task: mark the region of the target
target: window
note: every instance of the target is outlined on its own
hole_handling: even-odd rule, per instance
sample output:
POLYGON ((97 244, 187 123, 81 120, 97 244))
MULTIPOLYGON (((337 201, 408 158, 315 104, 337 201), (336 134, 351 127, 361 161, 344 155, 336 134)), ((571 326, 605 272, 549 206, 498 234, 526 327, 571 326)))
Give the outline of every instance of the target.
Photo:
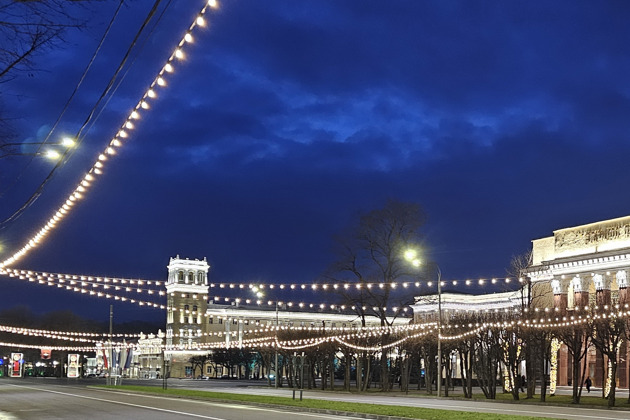
POLYGON ((184 275, 183 271, 179 271, 178 274, 178 281, 184 281, 184 275))
POLYGON ((221 318, 219 318, 218 321, 219 324, 223 324, 223 319, 221 318))
POLYGON ((185 305, 184 308, 185 311, 188 311, 189 309, 189 305, 185 305))
POLYGON ((194 273, 190 272, 188 275, 188 282, 193 283, 194 283, 194 273))
POLYGON ((186 316, 184 318, 184 323, 187 324, 189 323, 189 318, 190 317, 186 316))
POLYGON ((233 320, 233 324, 238 324, 238 320, 236 318, 234 319, 233 320))
POLYGON ((213 324, 214 322, 213 317, 209 317, 209 324, 213 324))
POLYGON ((193 305, 193 311, 196 312, 198 310, 197 305, 193 305))

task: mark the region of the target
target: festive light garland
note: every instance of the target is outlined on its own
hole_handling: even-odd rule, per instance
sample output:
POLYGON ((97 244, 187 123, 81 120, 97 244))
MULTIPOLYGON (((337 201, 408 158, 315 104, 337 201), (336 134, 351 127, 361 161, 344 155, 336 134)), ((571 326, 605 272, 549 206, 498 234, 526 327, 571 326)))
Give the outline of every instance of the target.
POLYGON ((83 287, 90 286, 94 289, 98 289, 107 290, 111 289, 118 291, 133 292, 139 294, 144 293, 150 295, 166 296, 166 291, 137 286, 148 284, 153 285, 152 281, 136 280, 103 277, 81 276, 73 276, 60 274, 44 273, 36 273, 25 270, 15 270, 8 268, 6 269, 0 269, 0 275, 6 275, 12 278, 17 278, 21 280, 26 280, 40 284, 54 285, 66 285, 75 286, 79 285, 83 287))
POLYGON ((349 333, 354 331, 357 332, 369 332, 380 331, 383 335, 396 334, 435 326, 437 322, 430 322, 428 323, 418 323, 402 325, 388 326, 358 326, 354 327, 310 326, 270 325, 260 329, 243 330, 244 333, 273 333, 277 331, 304 331, 316 333, 331 332, 338 332, 349 333))
POLYGON ((409 312, 409 306, 394 306, 390 308, 386 307, 370 306, 362 306, 360 309, 357 305, 335 304, 331 304, 323 302, 315 303, 298 302, 279 300, 267 300, 247 298, 240 298, 213 296, 212 299, 215 302, 221 302, 228 303, 233 302, 239 304, 243 303, 248 304, 254 304, 261 306, 275 307, 276 304, 281 307, 286 305, 289 308, 294 308, 305 309, 303 308, 316 309, 345 310, 350 310, 354 311, 358 309, 380 311, 380 310, 397 312, 400 310, 403 312, 409 312))
MULTIPOLYGON (((609 357, 608 362, 608 369, 605 386, 604 391, 604 398, 608 398, 609 395, 611 390, 612 384, 612 362, 613 362, 609 357)), ((621 338, 617 344, 617 355, 619 350, 621 346, 623 340, 621 338)))
POLYGON ((59 207, 40 230, 18 251, 0 263, 0 268, 4 268, 17 262, 40 244, 73 209, 78 200, 84 197, 86 193, 98 176, 102 175, 106 162, 117 153, 117 149, 123 146, 129 136, 128 131, 135 129, 135 121, 140 118, 141 113, 150 108, 150 101, 156 98, 157 88, 163 88, 166 84, 166 76, 173 72, 175 60, 184 58, 183 46, 193 41, 192 33, 195 28, 206 26, 204 17, 208 7, 217 7, 217 0, 209 0, 197 15, 176 48, 135 107, 117 132, 89 170, 67 198, 64 204, 59 207))
MULTIPOLYGON (((93 289, 99 286, 97 283, 78 280, 69 280, 67 285, 65 279, 59 279, 52 277, 42 278, 30 277, 27 275, 18 275, 8 276, 12 277, 16 277, 22 280, 26 280, 37 284, 46 285, 50 287, 55 286, 67 290, 99 298, 112 299, 123 302, 135 304, 145 307, 157 308, 162 310, 166 309, 166 305, 155 302, 140 300, 106 292, 96 291, 84 287, 92 285, 93 289)), ((114 288, 115 291, 117 287, 122 291, 123 286, 108 286, 114 288)), ((135 288, 136 293, 141 293, 142 289, 135 288)), ((159 293, 154 291, 155 292, 148 294, 159 293)))
MULTIPOLYGON (((73 331, 64 331, 48 330, 19 327, 4 325, 0 325, 0 332, 4 332, 25 335, 39 336, 50 335, 61 335, 71 337, 77 337, 81 338, 90 337, 95 338, 110 337, 110 333, 96 333, 73 331)), ((136 338, 140 337, 140 334, 112 334, 111 338, 136 338)))
MULTIPOLYGON (((10 276, 49 286, 54 286, 75 292, 108 299, 112 299, 139 305, 140 306, 167 309, 165 305, 154 302, 140 300, 85 288, 90 285, 94 288, 107 286, 106 280, 117 280, 121 282, 129 279, 99 278, 103 283, 74 279, 69 275, 62 275, 58 274, 44 276, 45 273, 39 274, 25 270, 16 270, 5 267, 4 272, 10 276), (65 284, 66 280, 71 284, 65 284)), ((630 317, 630 311, 619 310, 621 305, 614 305, 594 306, 594 310, 604 309, 610 311, 598 314, 587 313, 583 316, 579 314, 553 318, 528 319, 515 321, 511 323, 521 326, 541 329, 573 326, 583 324, 590 321, 615 317, 630 317)), ((211 317, 215 315, 173 307, 168 307, 173 312, 182 312, 200 317, 211 317)), ((440 336, 447 340, 460 339, 476 333, 469 329, 464 333, 452 336, 440 336)), ((274 306, 276 301, 266 301, 270 306, 274 306)), ((143 290, 136 287, 133 291, 138 292, 143 290)), ((448 324, 443 327, 447 329, 453 328, 448 324)), ((592 309, 585 305, 584 311, 592 309)), ((109 286, 114 288, 119 287, 122 291, 122 286, 109 286)), ((158 294, 163 295, 163 291, 157 291, 158 294)), ((624 304, 624 308, 628 308, 628 304, 624 304)), ((485 327, 498 325, 489 324, 485 327)), ((551 311, 543 311, 547 314, 551 311)), ((226 315, 224 319, 230 319, 226 315)), ((208 297, 204 295, 204 300, 208 297)))
POLYGON ((6 267, 0 269, 0 275, 6 275, 13 277, 24 276, 28 278, 33 278, 38 280, 43 279, 48 279, 83 281, 114 285, 121 285, 138 287, 143 286, 146 291, 159 292, 165 293, 162 289, 166 283, 162 281, 123 278, 85 275, 68 274, 62 273, 52 273, 35 271, 6 267), (151 286, 161 290, 146 289, 151 286))
MULTIPOLYGON (((5 267, 0 268, 0 275, 6 275, 42 284, 54 281, 63 283, 68 282, 72 285, 81 282, 84 286, 89 285, 95 289, 100 287, 106 290, 112 288, 117 291, 123 290, 129 292, 163 295, 167 292, 155 288, 164 286, 166 282, 155 280, 147 280, 111 277, 104 277, 85 275, 61 273, 51 273, 5 267)), ((348 309, 356 310, 357 306, 338 304, 331 304, 326 302, 312 303, 275 300, 267 300, 244 297, 228 297, 212 296, 212 303, 239 303, 273 306, 277 303, 281 306, 285 305, 290 308, 343 310, 348 309)), ((507 312, 526 313, 531 312, 529 308, 512 307, 514 308, 490 309, 477 309, 471 308, 450 310, 444 308, 443 313, 467 313, 476 312, 491 313, 507 312)), ((220 288, 229 289, 248 289, 281 288, 282 284, 254 284, 216 283, 220 288)), ((400 309, 405 313, 409 311, 408 307, 395 306, 391 308, 363 306, 362 310, 391 310, 395 312, 400 309)), ((559 313, 560 309, 556 307, 534 307, 533 312, 559 313)), ((576 306, 571 309, 573 313, 582 312, 587 312, 593 309, 600 310, 599 306, 590 307, 586 306, 576 306)), ((603 310, 621 309, 621 305, 604 305, 603 310)), ((308 289, 307 285, 294 285, 287 285, 308 289)), ((326 285, 317 284, 318 287, 323 289, 326 285)), ((406 283, 396 283, 404 288, 406 283)), ((624 304, 625 309, 630 308, 630 304, 624 304)), ((146 305, 154 305, 147 301, 146 305)), ((174 312, 179 309, 173 308, 174 312)))
POLYGON ((38 345, 26 344, 22 343, 0 342, 0 346, 7 347, 17 348, 40 349, 44 347, 47 349, 61 351, 67 351, 90 352, 99 350, 95 347, 88 347, 66 346, 60 346, 38 345))
MULTIPOLYGON (((276 289, 286 291, 302 291, 306 290, 319 291, 331 291, 335 292, 344 290, 348 290, 398 288, 417 288, 425 286, 432 287, 435 282, 431 281, 421 282, 417 281, 413 282, 368 282, 328 283, 233 283, 218 283, 214 282, 209 285, 212 288, 239 289, 249 289, 272 290, 276 289)), ((441 286, 453 285, 452 286, 464 285, 468 286, 504 283, 508 284, 516 280, 508 277, 506 278, 482 278, 474 280, 470 279, 462 280, 441 280, 441 286)), ((524 278, 519 278, 517 282, 524 282, 524 278)))
POLYGON ((560 349, 562 343, 558 338, 553 338, 551 342, 551 347, 550 370, 550 394, 554 396, 556 391, 557 385, 558 361, 558 353, 560 349))

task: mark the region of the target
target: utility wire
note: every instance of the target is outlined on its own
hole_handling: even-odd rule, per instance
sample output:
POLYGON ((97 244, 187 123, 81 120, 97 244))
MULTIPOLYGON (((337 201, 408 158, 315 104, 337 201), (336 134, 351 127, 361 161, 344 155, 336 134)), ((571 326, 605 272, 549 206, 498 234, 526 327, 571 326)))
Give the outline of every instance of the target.
MULTIPOLYGON (((154 15, 162 0, 156 0, 155 2, 135 36, 127 51, 107 85, 90 111, 84 122, 78 131, 75 137, 77 141, 77 145, 80 145, 83 140, 82 133, 94 115, 99 105, 112 88, 116 79, 127 61, 140 36, 154 15)), ((66 149, 60 159, 48 175, 26 202, 12 215, 0 222, 0 229, 6 228, 8 224, 20 217, 41 195, 46 185, 53 177, 56 170, 64 165, 67 161, 72 153, 71 149, 66 149)))
POLYGON ((125 0, 121 0, 113 15, 90 60, 83 72, 80 79, 74 89, 72 93, 66 102, 60 114, 51 128, 48 132, 43 142, 38 147, 32 158, 30 159, 10 186, 5 189, 0 195, 1 197, 14 187, 22 177, 35 158, 40 153, 41 149, 48 141, 63 117, 74 97, 78 91, 98 54, 114 23, 125 0))

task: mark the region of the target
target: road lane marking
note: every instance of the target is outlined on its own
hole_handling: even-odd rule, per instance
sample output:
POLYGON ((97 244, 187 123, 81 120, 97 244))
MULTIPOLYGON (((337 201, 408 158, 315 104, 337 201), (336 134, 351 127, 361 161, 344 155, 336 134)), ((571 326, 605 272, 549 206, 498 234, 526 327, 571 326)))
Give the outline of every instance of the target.
MULTIPOLYGON (((99 401, 159 411, 213 420, 228 420, 223 418, 202 415, 152 407, 142 405, 87 396, 26 386, 9 384, 11 386, 30 389, 39 391, 70 396, 99 401)), ((220 403, 214 403, 209 401, 189 400, 198 403, 202 403, 205 405, 212 405, 221 407, 242 409, 264 411, 310 417, 336 419, 342 418, 361 420, 359 417, 351 417, 339 415, 333 415, 320 413, 300 412, 290 411, 291 407, 287 407, 287 410, 274 409, 270 408, 244 405, 240 405, 220 403)), ((163 400, 166 399, 180 401, 183 399, 164 398, 163 396, 156 396, 116 391, 102 390, 97 391, 121 394, 129 396, 150 398, 163 400)), ((8 418, 7 420, 14 420, 14 418, 8 418)), ((1 417, 0 420, 6 420, 1 417)))
POLYGON ((180 411, 164 409, 136 404, 117 401, 100 398, 92 397, 82 395, 50 390, 33 387, 19 385, 15 385, 11 384, 11 386, 29 389, 63 395, 104 402, 128 406, 169 413, 212 420, 227 420, 227 419, 216 417, 183 412, 180 411))
MULTIPOLYGON (((464 407, 449 405, 442 401, 428 401, 424 402, 413 402, 406 404, 400 404, 409 407, 420 407, 444 410, 459 411, 511 413, 523 415, 548 416, 562 416, 562 418, 585 418, 585 414, 572 414, 564 413, 497 408, 483 407, 475 407, 471 405, 464 407)), ((159 411, 170 412, 189 416, 214 420, 227 420, 222 418, 207 416, 175 411, 104 399, 79 395, 20 385, 7 384, 11 386, 26 388, 53 393, 72 396, 77 396, 82 398, 131 406, 159 411)), ((263 411, 290 413, 297 415, 319 417, 323 418, 325 417, 337 419, 341 416, 312 413, 301 413, 254 406, 240 405, 233 408, 250 409, 255 409, 263 411)), ((619 420, 623 417, 605 417, 594 413, 594 409, 575 407, 569 407, 568 409, 576 411, 584 411, 588 412, 587 417, 591 420, 619 420)), ((112 391, 105 389, 99 389, 100 392, 118 393, 129 396, 141 396, 147 398, 182 400, 160 396, 155 396, 117 391, 112 391)), ((371 404, 380 403, 386 405, 397 405, 403 401, 384 400, 377 398, 369 400, 371 404)), ((191 400, 196 402, 219 406, 231 407, 233 404, 219 403, 215 403, 207 401, 191 400)), ((347 401, 340 397, 327 396, 327 399, 332 400, 347 401)), ((326 399, 322 397, 319 398, 315 397, 315 399, 326 399)))

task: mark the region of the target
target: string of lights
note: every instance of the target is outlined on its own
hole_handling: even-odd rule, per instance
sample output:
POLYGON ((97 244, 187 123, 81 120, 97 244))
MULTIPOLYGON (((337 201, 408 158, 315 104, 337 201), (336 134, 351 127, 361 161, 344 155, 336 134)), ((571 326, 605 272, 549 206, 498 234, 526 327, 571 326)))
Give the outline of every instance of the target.
MULTIPOLYGON (((418 288, 426 286, 433 287, 436 282, 430 281, 416 282, 368 282, 328 283, 233 283, 210 283, 210 288, 235 289, 247 289, 255 291, 274 290, 298 291, 300 290, 327 291, 336 291, 358 289, 412 288, 414 287, 418 288)), ((522 278, 516 279, 507 277, 505 278, 488 278, 457 280, 441 280, 441 286, 453 286, 464 285, 466 286, 496 284, 502 283, 509 284, 517 280, 520 284, 526 280, 522 278)))
MULTIPOLYGON (((165 281, 109 277, 103 277, 86 275, 59 273, 51 273, 5 267, 0 269, 0 275, 6 275, 10 277, 45 284, 53 282, 75 286, 79 284, 84 287, 90 285, 94 290, 100 287, 104 290, 112 289, 116 291, 121 291, 139 293, 144 293, 151 295, 166 296, 166 291, 155 289, 165 285, 165 281)), ((333 304, 325 302, 313 303, 276 300, 266 300, 243 297, 230 297, 212 296, 212 302, 217 303, 255 304, 259 306, 275 307, 276 303, 281 307, 305 309, 358 310, 355 305, 333 304)), ((505 312, 526 313, 530 312, 559 313, 560 309, 556 307, 535 307, 532 311, 528 308, 521 309, 518 305, 510 308, 496 309, 476 309, 472 308, 460 309, 444 309, 445 313, 505 312)), ((597 312, 603 308, 606 312, 612 308, 621 309, 620 304, 589 307, 590 306, 575 306, 570 309, 575 313, 580 312, 587 313, 593 309, 597 312)), ((239 284, 225 284, 225 288, 233 289, 260 288, 261 285, 239 284)), ((391 308, 383 307, 373 307, 363 306, 361 310, 390 310, 396 312, 401 308, 395 306, 391 308)), ((410 310, 407 306, 401 309, 405 314, 410 310)), ((155 307, 154 302, 146 302, 144 303, 155 307)), ((173 311, 183 310, 174 307, 173 311)), ((205 317, 207 314, 198 314, 205 317)), ((72 287, 66 290, 74 290, 72 287)), ((626 303, 625 308, 630 307, 626 303)), ((127 298, 122 301, 131 300, 127 298)))
POLYGON ((59 224, 73 209, 77 202, 83 198, 96 179, 103 174, 106 164, 126 142, 129 136, 129 132, 135 128, 136 120, 140 119, 141 113, 149 109, 151 101, 157 97, 158 90, 167 86, 167 76, 173 72, 177 61, 185 58, 184 48, 187 44, 193 42, 193 32, 195 28, 206 26, 205 15, 208 7, 217 7, 217 0, 208 0, 190 25, 184 36, 134 108, 104 150, 98 156, 96 160, 78 184, 72 191, 64 202, 53 214, 39 231, 27 241, 23 247, 6 259, 0 262, 0 268, 4 268, 17 262, 37 247, 59 224))
POLYGON ((237 297, 227 297, 213 296, 212 299, 215 302, 219 302, 229 303, 233 302, 239 304, 254 304, 261 306, 275 307, 275 305, 282 306, 286 305, 287 308, 297 308, 302 309, 307 308, 312 309, 349 310, 354 311, 358 309, 366 310, 371 309, 375 311, 391 311, 396 312, 400 310, 404 312, 408 312, 409 308, 405 306, 405 307, 394 306, 390 308, 386 307, 366 306, 359 307, 355 305, 333 304, 323 302, 317 303, 298 302, 278 300, 267 300, 247 298, 237 297))
POLYGON ((40 272, 6 267, 0 269, 0 275, 7 275, 10 277, 23 277, 27 279, 58 281, 77 282, 84 282, 92 284, 96 284, 101 283, 105 286, 114 285, 119 285, 126 288, 130 288, 130 286, 145 291, 150 294, 155 293, 162 295, 166 294, 163 290, 154 288, 163 287, 166 283, 162 281, 134 279, 111 277, 103 277, 95 276, 40 272))
MULTIPOLYGON (((65 274, 58 274, 38 273, 25 270, 18 270, 5 267, 0 273, 39 284, 61 288, 78 293, 135 304, 146 307, 158 308, 163 310, 168 308, 163 304, 131 298, 93 289, 100 287, 113 289, 119 291, 133 291, 139 294, 144 290, 136 287, 132 289, 127 286, 114 285, 116 280, 121 283, 134 281, 136 285, 155 281, 108 278, 92 278, 103 282, 81 280, 82 278, 89 279, 89 276, 75 277, 65 274), (92 289, 87 288, 91 285, 92 289)), ((613 305, 574 307, 571 314, 561 317, 517 320, 517 325, 528 326, 534 328, 556 328, 582 324, 589 319, 597 319, 615 316, 620 317, 628 316, 628 312, 624 312, 619 304, 613 305)), ((187 310, 183 308, 169 307, 172 312, 181 312, 194 315, 204 319, 216 315, 187 310)), ((548 315, 552 313, 559 313, 558 308, 537 308, 533 311, 529 311, 526 307, 523 313, 544 313, 548 315)), ((289 302, 287 306, 306 307, 324 309, 326 304, 322 303, 316 304, 293 303, 289 302)), ((259 305, 265 303, 270 307, 275 306, 275 301, 259 301, 259 305)), ((148 294, 155 293, 163 297, 165 292, 147 290, 148 294)), ((630 305, 624 304, 623 309, 627 310, 630 305)), ((286 302, 277 302, 281 305, 286 302)), ((202 297, 207 300, 207 295, 202 297)), ((500 310, 494 310, 497 314, 500 310)), ((472 312, 470 309, 465 312, 472 312)), ((228 319, 229 315, 223 318, 228 319)), ((487 313, 491 311, 483 310, 487 313)), ((451 328, 447 324, 446 328, 451 328)), ((451 311, 457 313, 460 311, 451 311)), ((295 327, 299 329, 303 327, 295 327)))
MULTIPOLYGON (((0 332, 4 332, 17 334, 38 336, 43 335, 59 335, 84 339, 85 337, 95 338, 111 337, 109 333, 95 333, 75 331, 61 331, 27 328, 4 325, 0 325, 0 332)), ((112 334, 111 338, 135 338, 140 337, 140 334, 112 334)), ((90 341, 96 341, 95 339, 90 341)))
POLYGON ((331 332, 335 333, 339 332, 346 333, 355 331, 358 332, 364 332, 379 331, 384 335, 397 334, 403 332, 407 332, 430 327, 435 326, 436 322, 431 322, 427 323, 423 323, 389 326, 353 326, 349 327, 325 326, 311 326, 271 325, 260 328, 245 330, 243 330, 243 333, 255 334, 260 333, 274 333, 280 331, 294 331, 314 333, 320 333, 331 332))
MULTIPOLYGON (((12 277, 16 277, 22 280, 32 282, 36 284, 45 285, 49 287, 55 287, 69 291, 82 294, 86 294, 93 297, 109 299, 113 299, 117 301, 125 302, 140 305, 138 306, 157 308, 162 310, 166 309, 166 305, 160 303, 142 300, 119 295, 97 290, 85 288, 91 284, 93 287, 97 283, 91 283, 78 280, 69 280, 53 278, 38 278, 20 274, 12 277)), ((116 290, 117 286, 112 286, 116 290)), ((120 286, 120 290, 124 289, 120 286)))

